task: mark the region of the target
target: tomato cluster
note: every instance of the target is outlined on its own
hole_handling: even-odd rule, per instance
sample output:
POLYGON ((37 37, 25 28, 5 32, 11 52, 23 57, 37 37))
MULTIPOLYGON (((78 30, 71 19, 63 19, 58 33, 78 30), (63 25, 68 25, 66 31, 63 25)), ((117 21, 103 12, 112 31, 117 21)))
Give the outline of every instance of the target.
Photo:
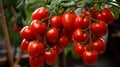
POLYGON ((82 56, 83 61, 88 65, 94 65, 95 63, 98 59, 98 54, 102 54, 105 51, 106 45, 105 41, 101 38, 108 32, 107 25, 108 24, 114 21, 114 17, 110 9, 106 8, 101 9, 101 13, 100 11, 99 13, 97 9, 93 7, 89 10, 90 9, 86 9, 82 10, 82 14, 78 15, 76 15, 75 11, 67 12, 66 11, 61 15, 51 16, 48 12, 46 8, 42 7, 37 9, 32 13, 32 21, 29 26, 24 26, 20 32, 20 36, 24 39, 23 40, 21 44, 21 48, 23 51, 27 51, 29 55, 29 60, 32 67, 42 67, 43 63, 45 62, 49 65, 53 65, 57 56, 58 56, 62 49, 66 48, 68 46, 72 46, 68 44, 71 44, 75 42, 77 43, 74 45, 74 49, 75 53, 79 56, 82 56))

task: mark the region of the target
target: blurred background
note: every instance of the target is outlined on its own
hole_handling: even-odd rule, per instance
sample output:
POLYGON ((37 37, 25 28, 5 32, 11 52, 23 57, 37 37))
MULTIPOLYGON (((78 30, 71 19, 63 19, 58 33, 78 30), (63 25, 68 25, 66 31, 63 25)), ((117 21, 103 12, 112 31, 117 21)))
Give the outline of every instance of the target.
MULTIPOLYGON (((34 10, 40 6, 42 5, 38 3, 37 0, 36 1, 32 0, 31 1, 27 0, 2 0, 2 2, 1 2, 3 6, 4 13, 5 15, 7 28, 11 45, 13 58, 16 63, 16 64, 20 64, 15 66, 18 67, 30 67, 28 56, 28 54, 26 53, 21 52, 20 45, 20 44, 22 40, 19 35, 19 32, 21 28, 25 25, 28 25, 31 21, 31 14, 34 10)), ((105 40, 107 44, 107 47, 105 53, 101 55, 99 55, 99 59, 97 63, 96 63, 94 67, 120 67, 120 17, 118 14, 119 18, 114 21, 114 23, 108 25, 108 30, 109 28, 108 34, 107 34, 103 37, 105 40)), ((76 56, 73 51, 68 51, 68 53, 65 57, 63 53, 60 54, 58 58, 59 60, 59 66, 62 67, 65 65, 67 67, 88 67, 88 66, 84 64, 81 58, 76 56)), ((8 67, 10 66, 9 63, 7 49, 8 46, 6 46, 5 37, 6 32, 3 31, 2 22, 1 20, 3 15, 1 13, 0 16, 0 67, 8 67)), ((44 67, 53 67, 51 66, 47 66, 49 65, 45 64, 44 67)), ((0 9, 1 11, 3 10, 1 9, 0 9)))

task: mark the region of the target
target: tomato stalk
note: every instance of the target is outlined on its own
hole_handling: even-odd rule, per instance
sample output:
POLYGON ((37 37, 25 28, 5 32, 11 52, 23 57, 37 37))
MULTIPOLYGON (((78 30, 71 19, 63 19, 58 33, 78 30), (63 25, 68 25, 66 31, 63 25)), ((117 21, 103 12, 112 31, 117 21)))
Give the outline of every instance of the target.
POLYGON ((91 30, 92 26, 92 22, 91 18, 92 18, 90 14, 91 8, 92 7, 88 7, 89 14, 90 22, 89 28, 89 32, 90 36, 89 34, 90 42, 90 48, 88 49, 92 50, 93 49, 92 44, 92 28, 91 30))

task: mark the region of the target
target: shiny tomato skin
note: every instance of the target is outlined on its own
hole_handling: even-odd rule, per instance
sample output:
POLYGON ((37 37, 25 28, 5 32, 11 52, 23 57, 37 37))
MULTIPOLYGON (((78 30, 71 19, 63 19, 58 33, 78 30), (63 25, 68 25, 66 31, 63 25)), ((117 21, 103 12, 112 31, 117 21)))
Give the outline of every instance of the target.
POLYGON ((25 26, 25 28, 24 26, 20 32, 20 37, 24 39, 28 39, 28 40, 33 38, 33 36, 29 27, 30 26, 25 26))
POLYGON ((33 67, 42 67, 45 61, 44 55, 42 55, 38 57, 33 58, 35 57, 29 57, 30 66, 33 67))
POLYGON ((105 35, 108 31, 108 29, 107 25, 104 21, 100 20, 96 23, 92 23, 92 30, 93 34, 94 34, 99 37, 101 37, 105 35))
POLYGON ((61 16, 52 16, 50 19, 50 23, 52 27, 54 27, 58 29, 62 26, 62 23, 61 16))
POLYGON ((75 50, 76 55, 81 56, 82 56, 84 49, 83 45, 79 42, 77 42, 74 47, 74 52, 75 50))
POLYGON ((47 31, 46 36, 47 41, 51 43, 55 43, 58 39, 58 34, 59 34, 57 29, 54 27, 53 27, 47 31))
POLYGON ((89 36, 88 32, 84 33, 83 32, 83 37, 84 41, 88 39, 89 37, 89 36))
POLYGON ((42 7, 38 8, 32 13, 32 19, 35 20, 41 20, 48 17, 49 15, 46 8, 42 7))
POLYGON ((82 29, 76 29, 73 34, 74 41, 75 39, 77 42, 81 42, 85 39, 83 39, 83 34, 82 29))
POLYGON ((97 62, 98 58, 98 54, 97 51, 93 50, 84 50, 83 53, 82 58, 85 64, 92 66, 93 65, 97 62))
POLYGON ((30 25, 30 29, 32 33, 34 36, 39 35, 43 32, 41 32, 42 28, 42 27, 39 20, 33 20, 30 25))
POLYGON ((54 50, 48 50, 50 51, 45 51, 44 55, 45 53, 44 57, 45 55, 45 60, 48 65, 53 65, 55 61, 57 56, 57 52, 54 50))
POLYGON ((59 39, 58 44, 61 48, 66 48, 68 44, 68 40, 66 36, 63 36, 59 39))
POLYGON ((90 21, 91 20, 87 17, 86 16, 83 20, 83 22, 81 24, 82 28, 88 28, 90 21))
POLYGON ((104 53, 106 48, 106 44, 104 40, 102 38, 98 38, 95 42, 92 42, 93 49, 95 50, 100 54, 104 53))
POLYGON ((66 12, 64 14, 63 12, 62 19, 62 24, 65 29, 69 30, 69 31, 73 29, 74 20, 75 20, 74 14, 66 12))
POLYGON ((76 16, 74 23, 74 27, 75 29, 79 28, 83 28, 82 27, 81 23, 83 23, 83 18, 80 16, 76 16))
POLYGON ((34 57, 36 57, 40 55, 44 52, 44 45, 40 42, 35 41, 31 41, 28 46, 28 52, 29 56, 34 57))
POLYGON ((112 23, 115 19, 113 14, 111 10, 108 8, 103 8, 101 13, 103 17, 103 20, 108 24, 112 23))
POLYGON ((22 51, 25 52, 27 51, 29 42, 31 41, 24 39, 23 39, 20 46, 22 51))

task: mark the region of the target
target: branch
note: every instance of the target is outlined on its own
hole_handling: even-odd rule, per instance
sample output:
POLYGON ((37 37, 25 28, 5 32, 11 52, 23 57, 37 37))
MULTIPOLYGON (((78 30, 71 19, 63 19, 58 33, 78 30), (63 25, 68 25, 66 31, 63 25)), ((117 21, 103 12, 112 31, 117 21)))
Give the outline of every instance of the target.
POLYGON ((14 64, 13 57, 13 56, 11 44, 9 38, 9 36, 7 26, 5 17, 2 3, 2 0, 0 0, 0 12, 2 21, 2 25, 5 36, 6 45, 8 54, 8 56, 10 67, 13 67, 13 62, 14 64))

